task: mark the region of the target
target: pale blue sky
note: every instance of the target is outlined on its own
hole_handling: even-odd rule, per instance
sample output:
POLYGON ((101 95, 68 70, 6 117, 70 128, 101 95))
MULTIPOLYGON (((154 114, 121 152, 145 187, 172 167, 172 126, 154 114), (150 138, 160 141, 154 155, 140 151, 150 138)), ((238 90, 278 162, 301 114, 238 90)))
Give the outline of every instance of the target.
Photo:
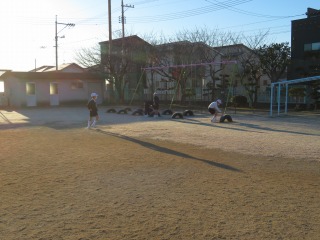
MULTIPOLYGON (((63 63, 74 62, 74 52, 84 47, 91 47, 101 41, 108 40, 108 0, 0 0, 0 27, 1 31, 0 58, 0 69, 9 69, 17 71, 26 71, 44 65, 55 65, 55 18, 57 14, 59 23, 76 23, 75 27, 63 29, 63 25, 58 25, 58 37, 65 36, 65 38, 59 38, 58 47, 59 64, 63 63)), ((125 28, 128 33, 144 36, 154 32, 171 38, 178 30, 200 28, 217 29, 236 33, 241 32, 249 36, 255 35, 259 32, 270 31, 269 40, 275 42, 290 42, 291 20, 306 18, 305 14, 308 7, 320 9, 320 0, 314 0, 193 0, 124 0, 124 5, 134 5, 134 8, 125 8, 126 23, 125 28)), ((121 0, 112 0, 112 29, 115 35, 121 34, 121 25, 118 21, 121 14, 121 0)))

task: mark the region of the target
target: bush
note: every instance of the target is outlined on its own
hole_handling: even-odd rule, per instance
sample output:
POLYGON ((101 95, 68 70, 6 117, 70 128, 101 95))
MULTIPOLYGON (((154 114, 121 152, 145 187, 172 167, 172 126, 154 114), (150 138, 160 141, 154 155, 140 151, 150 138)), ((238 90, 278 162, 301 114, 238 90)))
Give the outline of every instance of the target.
POLYGON ((237 107, 243 107, 247 106, 248 100, 247 102, 247 97, 240 95, 236 95, 238 96, 233 96, 231 100, 232 104, 237 107))

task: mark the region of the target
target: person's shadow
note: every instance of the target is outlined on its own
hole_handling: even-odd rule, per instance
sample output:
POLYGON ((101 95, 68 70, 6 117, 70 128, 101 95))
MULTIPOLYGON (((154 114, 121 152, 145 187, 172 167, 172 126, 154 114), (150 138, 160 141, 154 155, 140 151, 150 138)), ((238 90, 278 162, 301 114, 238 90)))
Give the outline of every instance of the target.
POLYGON ((138 139, 123 135, 104 131, 99 129, 96 129, 97 132, 107 135, 123 139, 140 145, 147 148, 163 153, 172 155, 202 162, 208 164, 212 166, 221 168, 227 170, 238 172, 242 172, 241 170, 225 164, 215 162, 211 160, 203 159, 194 157, 190 155, 170 149, 153 144, 148 142, 142 141, 138 139))

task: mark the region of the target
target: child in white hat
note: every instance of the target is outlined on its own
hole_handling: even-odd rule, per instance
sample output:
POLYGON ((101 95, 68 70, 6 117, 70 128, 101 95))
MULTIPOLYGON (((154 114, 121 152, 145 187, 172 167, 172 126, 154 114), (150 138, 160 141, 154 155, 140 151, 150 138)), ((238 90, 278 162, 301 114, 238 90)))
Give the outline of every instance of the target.
POLYGON ((216 122, 216 118, 221 111, 219 108, 219 107, 222 103, 222 102, 219 98, 218 100, 211 103, 210 104, 208 107, 208 111, 214 116, 211 118, 211 122, 216 122))
POLYGON ((99 119, 98 110, 96 100, 98 96, 99 95, 95 93, 91 93, 91 99, 88 103, 87 105, 88 109, 90 112, 88 123, 88 124, 87 128, 94 127, 95 127, 96 123, 99 119))

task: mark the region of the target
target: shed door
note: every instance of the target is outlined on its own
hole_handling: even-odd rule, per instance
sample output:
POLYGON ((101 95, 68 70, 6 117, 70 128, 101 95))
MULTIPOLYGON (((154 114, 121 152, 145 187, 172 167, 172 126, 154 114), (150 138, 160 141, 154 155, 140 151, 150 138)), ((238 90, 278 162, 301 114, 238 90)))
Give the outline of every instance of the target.
POLYGON ((58 83, 56 83, 52 82, 51 84, 50 82, 50 105, 53 106, 58 106, 59 104, 59 96, 58 87, 58 83))
POLYGON ((36 87, 35 83, 29 82, 27 83, 26 84, 26 99, 27 97, 26 102, 28 107, 36 106, 37 105, 36 98, 36 87))

